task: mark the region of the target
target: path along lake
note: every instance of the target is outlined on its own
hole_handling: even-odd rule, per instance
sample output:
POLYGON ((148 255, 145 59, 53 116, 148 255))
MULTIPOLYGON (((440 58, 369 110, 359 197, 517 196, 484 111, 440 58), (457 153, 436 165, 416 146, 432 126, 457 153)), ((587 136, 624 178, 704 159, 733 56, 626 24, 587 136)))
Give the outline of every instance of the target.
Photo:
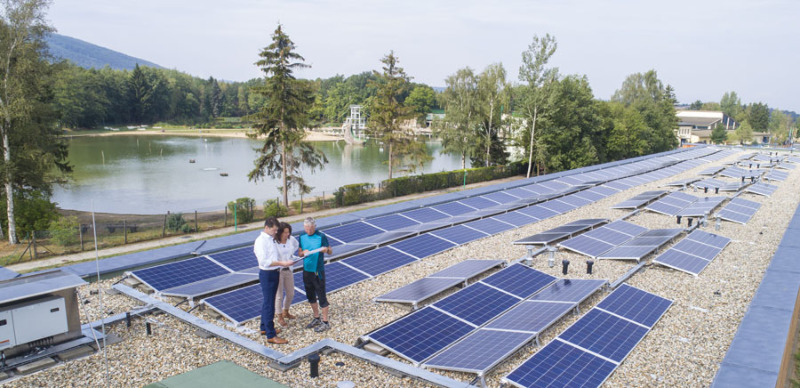
MULTIPOLYGON (((280 181, 271 179, 255 183, 248 181, 247 175, 253 168, 260 141, 239 138, 160 136, 148 135, 93 136, 76 137, 69 139, 69 159, 74 168, 71 181, 68 185, 54 187, 53 201, 62 209, 124 214, 162 214, 167 212, 222 211, 226 203, 240 197, 253 197, 259 207, 265 200, 280 197, 280 181)), ((367 182, 377 184, 388 177, 387 154, 378 144, 369 143, 365 146, 351 146, 340 142, 311 142, 327 156, 329 162, 323 170, 304 170, 303 175, 307 183, 314 188, 312 194, 305 196, 331 195, 338 187, 348 184, 367 182)), ((427 173, 460 169, 460 157, 443 153, 439 142, 427 142, 427 150, 434 159, 425 165, 422 171, 427 173)), ((295 193, 291 193, 294 200, 300 197, 295 193)))

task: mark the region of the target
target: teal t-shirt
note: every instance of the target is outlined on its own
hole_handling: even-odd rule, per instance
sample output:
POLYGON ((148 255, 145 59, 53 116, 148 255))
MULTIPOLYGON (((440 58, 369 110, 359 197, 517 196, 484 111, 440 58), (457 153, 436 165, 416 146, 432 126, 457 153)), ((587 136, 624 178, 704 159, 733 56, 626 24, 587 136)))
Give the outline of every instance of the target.
MULTIPOLYGON (((328 247, 329 243, 327 238, 323 233, 316 231, 311 235, 304 233, 300 235, 299 240, 300 249, 305 250, 314 250, 323 247, 328 247)), ((324 271, 324 253, 320 252, 309 255, 304 258, 304 264, 303 266, 305 271, 318 273, 324 271)))

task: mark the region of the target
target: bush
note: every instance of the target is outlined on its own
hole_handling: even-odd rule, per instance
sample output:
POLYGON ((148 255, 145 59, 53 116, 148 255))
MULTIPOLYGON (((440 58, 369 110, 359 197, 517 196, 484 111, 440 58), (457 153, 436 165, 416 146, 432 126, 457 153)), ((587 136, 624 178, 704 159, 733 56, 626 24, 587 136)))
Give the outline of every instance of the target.
POLYGON ((167 226, 166 224, 167 229, 174 232, 181 231, 186 233, 190 230, 189 226, 181 213, 171 213, 167 218, 167 226))
POLYGON ((236 211, 237 223, 246 223, 254 221, 255 207, 255 199, 246 197, 238 198, 235 202, 233 201, 228 203, 228 207, 229 211, 233 214, 235 204, 236 211))
POLYGON ((265 218, 272 217, 283 217, 288 215, 289 213, 287 208, 282 206, 278 200, 268 200, 264 202, 264 208, 265 218))
POLYGON ((518 175, 521 167, 520 163, 514 163, 508 166, 495 166, 466 169, 466 180, 464 170, 449 171, 436 173, 402 177, 385 180, 380 184, 384 195, 390 198, 429 191, 440 190, 461 185, 487 181, 518 175))
POLYGON ((67 217, 61 217, 51 222, 48 230, 49 230, 51 238, 58 244, 62 246, 66 246, 76 244, 78 241, 78 229, 79 225, 77 217, 73 216, 69 216, 67 217))
POLYGON ((374 185, 370 183, 360 183, 358 184, 354 184, 342 186, 338 190, 334 192, 335 201, 337 206, 348 206, 362 203, 370 201, 374 199, 374 185))

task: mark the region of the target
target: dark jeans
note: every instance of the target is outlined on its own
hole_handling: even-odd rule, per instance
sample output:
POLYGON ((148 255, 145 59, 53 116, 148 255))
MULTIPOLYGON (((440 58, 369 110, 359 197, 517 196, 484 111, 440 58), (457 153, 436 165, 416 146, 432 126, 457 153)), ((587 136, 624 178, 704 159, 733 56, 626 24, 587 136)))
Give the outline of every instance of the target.
POLYGON ((276 336, 274 324, 275 303, 279 280, 279 274, 277 270, 259 270, 259 278, 263 297, 260 329, 266 333, 267 338, 272 338, 276 336))
POLYGON ((307 299, 309 303, 316 303, 319 299, 319 307, 322 308, 328 307, 329 305, 326 295, 325 276, 324 272, 320 272, 318 276, 315 272, 304 271, 303 274, 304 287, 306 292, 307 299))

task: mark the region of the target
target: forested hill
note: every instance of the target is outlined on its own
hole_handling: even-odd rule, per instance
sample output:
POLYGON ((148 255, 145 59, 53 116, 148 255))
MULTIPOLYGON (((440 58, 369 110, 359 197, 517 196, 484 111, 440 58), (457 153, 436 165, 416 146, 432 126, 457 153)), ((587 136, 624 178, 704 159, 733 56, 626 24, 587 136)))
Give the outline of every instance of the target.
POLYGON ((137 58, 74 38, 58 34, 50 34, 46 39, 51 55, 58 60, 62 59, 66 59, 83 68, 93 68, 100 69, 107 65, 111 68, 117 70, 132 70, 138 62, 139 65, 159 68, 163 67, 145 60, 137 58))

